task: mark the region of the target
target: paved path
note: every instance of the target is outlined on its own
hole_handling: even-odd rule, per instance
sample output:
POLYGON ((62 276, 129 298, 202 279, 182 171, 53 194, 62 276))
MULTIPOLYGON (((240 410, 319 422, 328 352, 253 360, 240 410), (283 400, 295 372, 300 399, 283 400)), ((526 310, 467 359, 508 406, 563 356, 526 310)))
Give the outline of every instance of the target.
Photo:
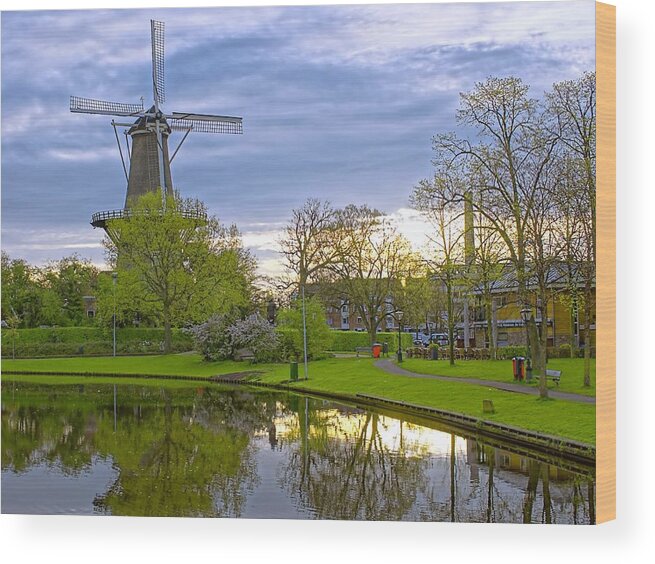
MULTIPOLYGON (((531 387, 525 385, 472 378, 441 376, 437 375, 421 374, 409 371, 402 368, 390 360, 386 359, 379 359, 374 363, 377 367, 389 373, 409 377, 440 380, 484 386, 511 392, 521 393, 531 395, 539 395, 539 388, 531 387)), ((595 397, 571 393, 555 391, 548 389, 549 397, 570 401, 582 403, 593 404, 597 403, 595 397)))

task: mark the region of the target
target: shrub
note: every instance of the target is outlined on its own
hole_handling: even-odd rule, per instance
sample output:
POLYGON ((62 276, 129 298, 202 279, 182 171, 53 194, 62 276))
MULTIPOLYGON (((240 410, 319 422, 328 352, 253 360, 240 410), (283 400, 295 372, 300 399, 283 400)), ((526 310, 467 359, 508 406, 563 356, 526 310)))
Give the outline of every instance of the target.
POLYGON ((279 345, 279 341, 274 327, 265 319, 257 313, 242 320, 238 320, 227 329, 228 334, 232 344, 233 350, 240 349, 248 349, 253 353, 256 362, 265 362, 274 360, 278 351, 279 345))
POLYGON ((558 348, 559 354, 559 358, 571 358, 572 356, 572 349, 570 344, 566 343, 565 344, 561 344, 558 348))
POLYGON ((505 347, 499 347, 497 350, 497 356, 498 360, 509 359, 520 356, 523 357, 527 357, 527 352, 526 347, 522 346, 509 346, 505 347))
MULTIPOLYGON (((308 358, 313 359, 321 358, 329 347, 331 331, 327 325, 324 305, 316 298, 307 298, 305 304, 308 358)), ((287 334, 287 339, 293 340, 287 343, 293 354, 291 358, 299 358, 303 356, 304 347, 303 338, 302 303, 296 300, 291 308, 280 311, 278 318, 278 329, 293 329, 294 331, 287 334)))
POLYGON ((185 330, 192 337, 195 348, 207 361, 225 360, 233 357, 234 348, 232 343, 232 339, 229 329, 232 322, 231 318, 222 314, 215 314, 205 322, 191 327, 185 330))
POLYGON ((299 360, 303 354, 302 339, 302 334, 298 329, 287 326, 277 326, 276 331, 279 345, 278 347, 276 360, 282 361, 299 360))

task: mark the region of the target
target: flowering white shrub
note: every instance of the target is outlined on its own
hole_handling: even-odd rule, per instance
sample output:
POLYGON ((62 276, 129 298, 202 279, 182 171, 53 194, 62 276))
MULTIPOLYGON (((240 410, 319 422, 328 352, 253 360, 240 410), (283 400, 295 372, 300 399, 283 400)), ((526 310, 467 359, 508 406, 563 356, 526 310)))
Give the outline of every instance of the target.
POLYGON ((229 329, 233 319, 223 314, 215 314, 209 318, 206 322, 193 326, 186 330, 193 338, 195 348, 202 354, 205 359, 211 361, 231 359, 233 357, 234 347, 232 343, 232 339, 229 329))
POLYGON ((228 328, 228 333, 234 350, 239 349, 246 349, 252 352, 257 362, 263 362, 275 360, 280 343, 274 327, 257 312, 243 320, 238 320, 228 328))

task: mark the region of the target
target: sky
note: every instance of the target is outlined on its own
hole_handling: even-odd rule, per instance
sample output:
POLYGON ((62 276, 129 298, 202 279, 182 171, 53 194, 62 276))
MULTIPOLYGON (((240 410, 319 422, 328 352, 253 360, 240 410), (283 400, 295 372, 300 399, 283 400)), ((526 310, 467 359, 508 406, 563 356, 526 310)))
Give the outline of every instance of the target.
MULTIPOLYGON (((386 212, 417 248, 425 242, 427 226, 409 205, 410 191, 420 180, 431 176, 431 137, 437 133, 457 130, 455 116, 460 94, 490 76, 518 76, 530 85, 533 97, 541 97, 555 82, 574 78, 595 67, 594 2, 582 1, 281 7, 58 11, 6 11, 2 13, 2 155, 1 188, 2 250, 37 265, 76 253, 103 267, 102 231, 88 224, 93 212, 121 208, 127 185, 109 116, 69 113, 69 95, 130 103, 152 103, 150 19, 165 21, 166 99, 163 110, 243 116, 244 135, 190 134, 171 166, 174 186, 183 196, 200 198, 223 223, 238 225, 245 244, 258 257, 261 274, 278 274, 281 267, 276 241, 291 212, 311 196, 328 200, 335 206, 366 204, 386 212)), ((178 132, 168 142, 172 150, 182 137, 178 132)))

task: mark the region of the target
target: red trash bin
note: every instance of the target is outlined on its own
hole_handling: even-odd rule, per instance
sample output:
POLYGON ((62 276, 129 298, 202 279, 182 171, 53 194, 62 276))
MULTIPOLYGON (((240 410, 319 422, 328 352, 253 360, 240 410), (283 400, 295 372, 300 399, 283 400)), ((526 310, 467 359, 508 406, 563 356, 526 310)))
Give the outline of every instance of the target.
POLYGON ((373 358, 380 358, 381 350, 382 350, 382 346, 381 344, 375 343, 372 347, 372 354, 373 358))

